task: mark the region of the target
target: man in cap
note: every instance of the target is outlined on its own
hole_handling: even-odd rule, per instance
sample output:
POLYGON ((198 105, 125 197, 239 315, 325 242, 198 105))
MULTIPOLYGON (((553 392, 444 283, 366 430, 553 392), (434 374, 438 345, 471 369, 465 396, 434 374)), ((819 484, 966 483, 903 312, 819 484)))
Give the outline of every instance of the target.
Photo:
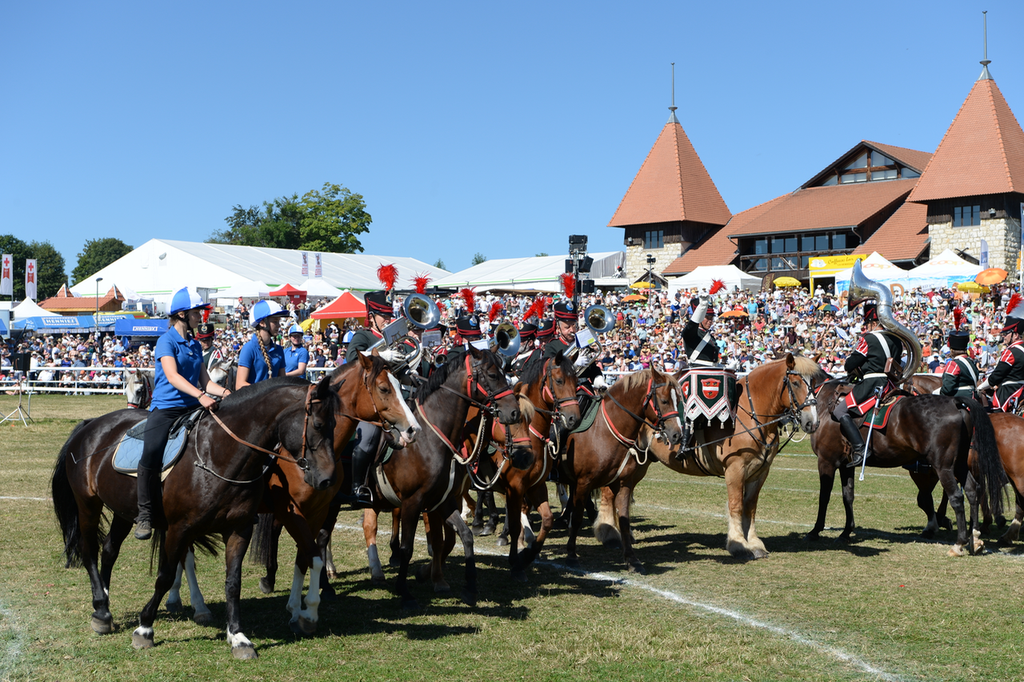
POLYGON ((523 322, 519 327, 520 345, 520 351, 512 365, 512 373, 517 376, 521 374, 523 369, 530 358, 537 350, 535 347, 536 334, 538 329, 536 324, 523 322))
POLYGON ((831 415, 839 422, 841 432, 852 447, 851 459, 846 463, 850 468, 860 465, 863 461, 865 445, 860 430, 854 421, 854 416, 864 416, 874 407, 880 395, 878 391, 887 392, 894 388, 889 375, 894 363, 898 366, 903 353, 903 342, 897 335, 881 328, 875 303, 864 303, 864 326, 863 333, 856 347, 846 361, 844 367, 849 376, 860 375, 860 380, 844 400, 839 402, 831 415))
MULTIPOLYGON (((554 327, 555 331, 554 338, 543 347, 543 358, 554 358, 560 350, 564 355, 571 357, 571 352, 577 348, 576 334, 579 330, 579 312, 571 300, 556 302, 553 307, 555 318, 554 327)), ((577 390, 581 414, 584 414, 591 401, 597 399, 601 391, 607 388, 600 365, 593 361, 597 358, 587 349, 580 349, 574 362, 579 380, 577 390)))
POLYGON ((1007 412, 1014 412, 1024 388, 1024 315, 1024 301, 1020 294, 1014 293, 1010 298, 1007 306, 1005 322, 1000 332, 1003 342, 1007 344, 993 370, 985 381, 977 387, 978 392, 992 388, 996 389, 992 402, 994 408, 1007 412))
POLYGON ((952 396, 977 400, 976 387, 979 374, 977 366, 967 351, 970 339, 969 332, 959 329, 964 320, 962 309, 958 307, 953 310, 954 328, 948 335, 948 343, 951 350, 952 357, 946 364, 943 374, 943 382, 939 392, 943 395, 952 396))
POLYGON ((199 325, 196 329, 195 337, 199 342, 203 351, 203 363, 208 369, 215 362, 223 358, 220 350, 214 346, 215 327, 212 323, 206 322, 199 325))

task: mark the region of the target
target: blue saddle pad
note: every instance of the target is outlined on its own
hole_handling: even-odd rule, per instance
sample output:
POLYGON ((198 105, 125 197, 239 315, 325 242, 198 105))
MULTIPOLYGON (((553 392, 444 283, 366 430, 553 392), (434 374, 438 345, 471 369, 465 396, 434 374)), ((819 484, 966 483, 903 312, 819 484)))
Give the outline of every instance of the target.
MULTIPOLYGON (((148 422, 148 417, 126 431, 119 442, 113 458, 112 465, 115 471, 132 475, 137 475, 137 468, 143 452, 145 428, 148 422)), ((180 457, 185 448, 187 437, 191 424, 191 419, 189 423, 180 425, 170 433, 163 454, 161 471, 167 471, 180 457)))

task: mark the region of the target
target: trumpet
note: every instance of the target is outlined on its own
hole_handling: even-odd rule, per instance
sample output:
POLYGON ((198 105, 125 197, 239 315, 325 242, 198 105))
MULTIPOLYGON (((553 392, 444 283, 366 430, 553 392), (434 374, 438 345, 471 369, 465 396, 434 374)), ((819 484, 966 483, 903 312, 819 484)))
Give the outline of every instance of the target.
POLYGON ((888 287, 865 276, 859 260, 854 263, 849 288, 848 309, 851 310, 864 301, 871 300, 876 301, 876 309, 881 326, 899 337, 906 345, 909 352, 908 361, 897 384, 902 384, 910 378, 921 364, 922 356, 922 347, 916 335, 909 329, 894 319, 892 312, 892 294, 888 287))
POLYGON ((521 344, 521 338, 517 328, 509 322, 502 322, 495 330, 492 340, 491 345, 494 350, 501 355, 509 359, 514 359, 518 355, 521 344))

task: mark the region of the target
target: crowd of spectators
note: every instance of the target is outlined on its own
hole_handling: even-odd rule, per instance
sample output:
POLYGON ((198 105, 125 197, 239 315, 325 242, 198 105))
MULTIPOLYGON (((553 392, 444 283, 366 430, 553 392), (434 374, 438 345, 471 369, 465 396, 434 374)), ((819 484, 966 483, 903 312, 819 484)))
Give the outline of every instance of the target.
MULTIPOLYGON (((860 334, 860 315, 846 311, 846 299, 820 286, 811 292, 803 288, 779 288, 768 292, 724 291, 715 296, 716 320, 713 331, 720 348, 722 364, 739 371, 745 371, 789 351, 811 357, 831 374, 842 374, 842 366, 860 334)), ((39 335, 4 345, 0 353, 0 381, 15 379, 10 355, 15 352, 30 352, 32 381, 52 389, 84 387, 120 389, 123 379, 120 368, 153 367, 152 339, 121 339, 109 334, 39 335)), ((622 373, 654 366, 671 371, 683 364, 682 329, 690 314, 691 298, 705 292, 683 290, 672 295, 658 290, 638 302, 624 300, 630 292, 582 297, 581 308, 600 303, 608 308, 616 320, 615 329, 601 336, 602 351, 599 361, 607 371, 622 373)), ((970 294, 952 289, 925 292, 914 290, 893 297, 894 318, 916 333, 924 348, 922 372, 941 371, 950 352, 945 340, 952 325, 952 308, 962 306, 972 335, 969 351, 983 373, 994 366, 999 357, 998 336, 1010 290, 996 285, 988 293, 970 294)), ((309 368, 330 369, 344 362, 346 342, 361 321, 355 319, 330 324, 304 338, 310 354, 309 368)), ((219 326, 214 343, 225 357, 234 358, 249 336, 246 305, 240 304, 228 312, 225 324, 219 326)), ((535 299, 531 295, 477 295, 475 311, 485 323, 494 302, 502 304, 494 323, 507 320, 517 324, 535 299)), ((438 300, 443 323, 454 329, 454 319, 466 312, 464 300, 457 293, 438 300)), ((291 305, 297 321, 308 317, 313 304, 291 305)))

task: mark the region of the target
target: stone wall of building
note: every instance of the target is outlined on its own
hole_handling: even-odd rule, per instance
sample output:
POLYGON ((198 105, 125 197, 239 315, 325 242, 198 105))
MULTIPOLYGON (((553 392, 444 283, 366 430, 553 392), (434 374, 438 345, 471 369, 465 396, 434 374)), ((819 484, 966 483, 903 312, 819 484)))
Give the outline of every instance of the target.
POLYGON ((647 272, 648 267, 647 260, 648 253, 658 259, 651 270, 660 275, 683 251, 691 245, 687 242, 667 244, 659 249, 647 249, 642 246, 626 246, 626 273, 630 282, 635 281, 647 272))
POLYGON ((935 256, 948 249, 965 251, 975 258, 980 257, 981 249, 980 240, 985 239, 988 245, 989 255, 989 267, 999 267, 1009 272, 1008 279, 1015 279, 1017 275, 1017 260, 1020 249, 1020 231, 1015 221, 1008 218, 983 218, 979 226, 953 227, 952 221, 929 224, 930 246, 930 256, 935 256))

